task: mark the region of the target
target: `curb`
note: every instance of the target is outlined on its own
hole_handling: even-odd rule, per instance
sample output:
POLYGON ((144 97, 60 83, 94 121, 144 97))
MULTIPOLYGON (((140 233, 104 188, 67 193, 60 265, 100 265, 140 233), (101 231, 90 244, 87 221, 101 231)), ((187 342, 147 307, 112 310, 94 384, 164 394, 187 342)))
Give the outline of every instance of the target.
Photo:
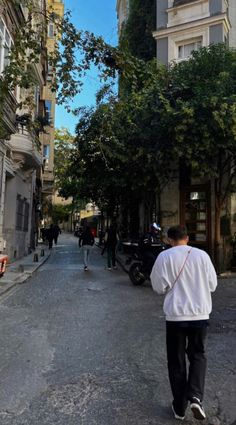
POLYGON ((22 276, 20 276, 17 280, 16 278, 16 282, 17 284, 21 284, 23 283, 31 277, 43 264, 47 261, 51 254, 51 252, 50 252, 40 261, 42 262, 37 263, 32 271, 28 272, 24 272, 22 276))
POLYGON ((0 285, 0 297, 5 294, 18 285, 20 285, 26 282, 42 265, 47 261, 51 254, 51 252, 49 252, 41 261, 40 263, 36 264, 33 270, 29 272, 24 272, 20 274, 20 276, 13 281, 10 281, 3 286, 1 287, 0 285))

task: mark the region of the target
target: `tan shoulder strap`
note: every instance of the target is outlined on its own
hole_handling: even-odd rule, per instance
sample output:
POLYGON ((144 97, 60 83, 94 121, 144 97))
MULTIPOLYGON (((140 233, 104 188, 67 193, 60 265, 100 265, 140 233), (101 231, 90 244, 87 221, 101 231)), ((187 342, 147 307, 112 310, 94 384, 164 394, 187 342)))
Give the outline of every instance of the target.
POLYGON ((191 247, 188 251, 187 255, 183 264, 178 274, 178 275, 175 280, 171 289, 170 290, 170 291, 173 290, 174 287, 180 276, 183 271, 187 261, 191 252, 192 248, 191 247))

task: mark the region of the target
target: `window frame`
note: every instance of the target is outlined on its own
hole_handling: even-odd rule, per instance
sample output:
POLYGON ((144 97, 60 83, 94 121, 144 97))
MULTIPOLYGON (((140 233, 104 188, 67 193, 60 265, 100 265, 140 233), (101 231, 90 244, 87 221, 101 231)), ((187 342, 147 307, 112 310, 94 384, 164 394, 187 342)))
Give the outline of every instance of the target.
POLYGON ((30 208, 30 203, 26 200, 28 199, 24 198, 19 194, 17 194, 16 201, 16 218, 15 229, 19 231, 28 232, 29 228, 30 208))
POLYGON ((0 38, 2 42, 0 40, 0 75, 9 64, 9 58, 7 58, 10 52, 12 44, 13 44, 13 40, 9 31, 2 17, 0 15, 0 38))
POLYGON ((196 38, 183 40, 178 42, 176 42, 177 54, 177 60, 179 61, 188 60, 191 56, 193 51, 197 51, 201 48, 203 47, 203 37, 198 37, 196 38), (189 45, 194 45, 194 48, 192 49, 190 54, 186 55, 184 50, 187 46, 191 46, 189 45), (183 48, 183 56, 180 56, 180 48, 183 48), (198 45, 199 43, 199 47, 198 45))
POLYGON ((53 39, 55 37, 54 28, 54 24, 53 22, 49 22, 48 25, 48 38, 53 39))

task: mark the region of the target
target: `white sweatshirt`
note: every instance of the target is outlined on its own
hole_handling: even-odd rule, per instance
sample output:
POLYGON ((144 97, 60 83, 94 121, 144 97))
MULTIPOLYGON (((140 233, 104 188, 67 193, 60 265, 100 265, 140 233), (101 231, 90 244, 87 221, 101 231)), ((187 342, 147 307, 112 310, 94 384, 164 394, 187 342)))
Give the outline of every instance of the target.
POLYGON ((181 245, 169 249, 161 253, 158 257, 153 267, 151 274, 151 281, 153 290, 160 294, 166 294, 163 308, 167 321, 180 321, 207 320, 212 309, 211 292, 215 291, 217 284, 217 278, 215 270, 208 254, 202 250, 185 245, 181 245), (185 265, 178 279, 174 285, 174 283, 185 262, 185 264, 185 265), (187 256, 190 249, 192 249, 187 259, 186 264, 185 261, 187 256))

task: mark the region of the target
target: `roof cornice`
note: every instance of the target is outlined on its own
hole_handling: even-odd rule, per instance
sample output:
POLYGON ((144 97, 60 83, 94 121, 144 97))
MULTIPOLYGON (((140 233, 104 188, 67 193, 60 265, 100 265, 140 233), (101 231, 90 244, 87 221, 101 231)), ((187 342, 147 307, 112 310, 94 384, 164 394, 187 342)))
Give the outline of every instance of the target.
POLYGON ((155 39, 157 39, 165 37, 173 33, 184 30, 198 27, 200 25, 212 25, 222 23, 225 25, 228 30, 230 30, 231 26, 228 16, 225 12, 223 14, 211 16, 210 17, 202 18, 177 25, 172 26, 152 32, 155 39))

